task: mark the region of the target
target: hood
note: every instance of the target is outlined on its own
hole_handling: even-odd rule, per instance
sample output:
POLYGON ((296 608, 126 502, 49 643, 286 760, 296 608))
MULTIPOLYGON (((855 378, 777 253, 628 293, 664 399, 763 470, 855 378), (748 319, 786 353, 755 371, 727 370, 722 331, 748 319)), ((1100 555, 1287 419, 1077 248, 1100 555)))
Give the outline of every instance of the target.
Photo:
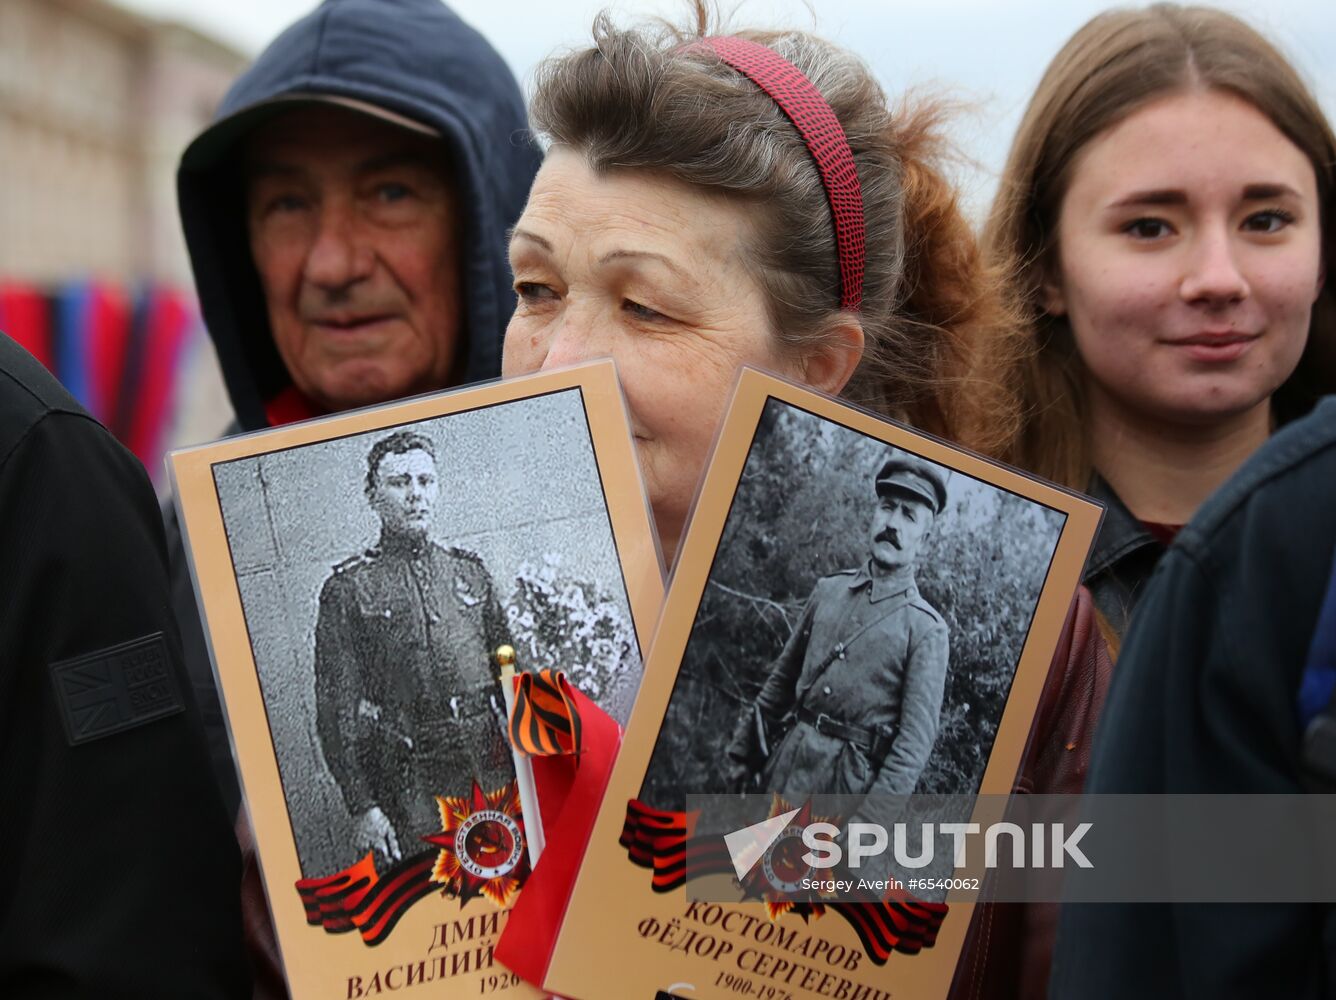
POLYGON ((372 105, 431 128, 447 143, 465 220, 462 246, 466 383, 499 375, 501 340, 514 303, 506 250, 506 234, 520 215, 541 156, 529 133, 523 100, 514 77, 489 42, 438 0, 329 0, 281 34, 230 88, 213 123, 184 152, 177 175, 180 213, 204 319, 215 346, 236 415, 245 430, 267 427, 265 405, 291 385, 274 344, 245 229, 244 182, 238 154, 240 140, 261 121, 299 99, 324 98, 372 105))

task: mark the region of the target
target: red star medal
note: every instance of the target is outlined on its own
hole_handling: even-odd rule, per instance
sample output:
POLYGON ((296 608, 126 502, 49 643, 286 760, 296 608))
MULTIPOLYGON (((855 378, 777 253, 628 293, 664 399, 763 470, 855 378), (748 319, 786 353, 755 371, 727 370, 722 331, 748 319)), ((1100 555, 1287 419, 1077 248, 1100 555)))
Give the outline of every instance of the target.
MULTIPOLYGON (((804 827, 823 818, 813 816, 810 800, 778 836, 743 881, 744 898, 764 898, 772 922, 790 910, 807 922, 822 915, 826 909, 822 903, 793 900, 790 895, 801 891, 802 878, 814 875, 813 869, 801 859, 808 852, 801 839, 804 827)), ((770 819, 792 811, 793 806, 775 793, 769 815, 770 819)))
POLYGON ((423 840, 440 848, 430 879, 444 886, 444 894, 458 897, 462 904, 482 894, 501 908, 508 906, 528 874, 529 868, 517 784, 513 781, 495 792, 485 794, 474 779, 471 795, 459 797, 436 797, 443 827, 440 833, 424 836, 423 840))

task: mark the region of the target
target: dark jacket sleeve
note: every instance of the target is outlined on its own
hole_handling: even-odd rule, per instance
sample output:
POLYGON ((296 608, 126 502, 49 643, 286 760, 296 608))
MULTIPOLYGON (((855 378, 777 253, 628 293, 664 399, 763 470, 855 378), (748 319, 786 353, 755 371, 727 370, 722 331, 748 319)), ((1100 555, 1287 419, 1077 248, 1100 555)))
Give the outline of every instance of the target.
POLYGON ((0 995, 31 997, 231 997, 247 995, 250 985, 241 946, 238 848, 210 773, 200 722, 181 663, 181 648, 170 604, 164 537, 157 503, 142 467, 93 420, 73 413, 52 412, 39 419, 0 462, 0 724, 0 797, 6 818, 0 825, 0 850, 7 872, 0 898, 0 995), (69 703, 50 666, 159 633, 180 711, 72 745, 60 706, 69 703))
MULTIPOLYGON (((1299 794, 1299 731, 1294 707, 1299 677, 1331 555, 1334 517, 1312 498, 1330 494, 1331 479, 1295 476, 1288 488, 1260 494, 1204 544, 1191 526, 1162 561, 1127 637, 1101 724, 1086 791, 1094 793, 1299 794)), ((1054 998, 1202 996, 1216 998, 1272 996, 1312 1000, 1326 996, 1324 956, 1336 936, 1336 908, 1305 904, 1094 904, 1065 906, 1060 917, 1051 989, 1054 998)), ((1194 849, 1195 844, 1168 840, 1163 847, 1168 857, 1194 849)))
POLYGON ((193 586, 182 533, 174 505, 169 501, 163 510, 169 567, 172 606, 181 636, 184 665, 202 721, 212 770, 229 816, 236 816, 240 803, 240 787, 223 712, 193 586))

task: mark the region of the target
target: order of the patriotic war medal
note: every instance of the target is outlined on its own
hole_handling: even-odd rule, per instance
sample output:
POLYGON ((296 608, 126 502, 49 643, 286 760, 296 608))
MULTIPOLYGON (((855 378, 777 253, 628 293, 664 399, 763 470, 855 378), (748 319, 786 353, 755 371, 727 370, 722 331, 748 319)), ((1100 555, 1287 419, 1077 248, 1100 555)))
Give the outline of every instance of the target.
POLYGON ((763 855, 761 864, 764 876, 771 886, 780 893, 788 894, 797 893, 803 888, 802 880, 811 876, 813 868, 802 860, 808 849, 802 842, 803 827, 791 824, 783 830, 763 855))
POLYGON ((523 851, 522 835, 518 824, 509 816, 497 810, 485 810, 471 815, 455 834, 455 853, 462 868, 477 878, 490 880, 510 873, 520 861, 523 851))
POLYGON ((441 831, 421 838, 439 850, 430 877, 432 882, 443 887, 442 892, 465 903, 478 896, 485 896, 499 906, 508 906, 528 875, 529 869, 524 838, 524 827, 517 784, 513 781, 495 792, 485 793, 474 779, 470 796, 436 798, 441 820, 441 831))

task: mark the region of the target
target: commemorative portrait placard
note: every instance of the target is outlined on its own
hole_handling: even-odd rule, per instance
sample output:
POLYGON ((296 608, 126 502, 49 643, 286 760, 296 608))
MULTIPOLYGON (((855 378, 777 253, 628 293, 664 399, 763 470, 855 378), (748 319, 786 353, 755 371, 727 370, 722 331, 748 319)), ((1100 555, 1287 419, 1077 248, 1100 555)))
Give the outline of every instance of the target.
POLYGON ((493 946, 531 869, 497 652, 525 669, 555 668, 613 719, 625 722, 640 683, 649 636, 662 602, 662 571, 615 371, 607 361, 307 422, 174 453, 170 469, 288 984, 294 997, 346 998, 422 986, 434 996, 539 995, 493 959, 493 946))
POLYGON ((942 851, 908 888, 894 862, 883 867, 870 897, 843 892, 846 882, 817 877, 806 829, 829 824, 824 856, 858 864, 859 831, 923 815, 921 802, 946 802, 954 820, 979 819, 974 803, 1010 792, 1101 509, 1096 504, 930 437, 756 371, 743 371, 698 495, 636 703, 541 982, 554 994, 575 997, 946 997, 976 896, 956 891, 952 854, 942 851))

